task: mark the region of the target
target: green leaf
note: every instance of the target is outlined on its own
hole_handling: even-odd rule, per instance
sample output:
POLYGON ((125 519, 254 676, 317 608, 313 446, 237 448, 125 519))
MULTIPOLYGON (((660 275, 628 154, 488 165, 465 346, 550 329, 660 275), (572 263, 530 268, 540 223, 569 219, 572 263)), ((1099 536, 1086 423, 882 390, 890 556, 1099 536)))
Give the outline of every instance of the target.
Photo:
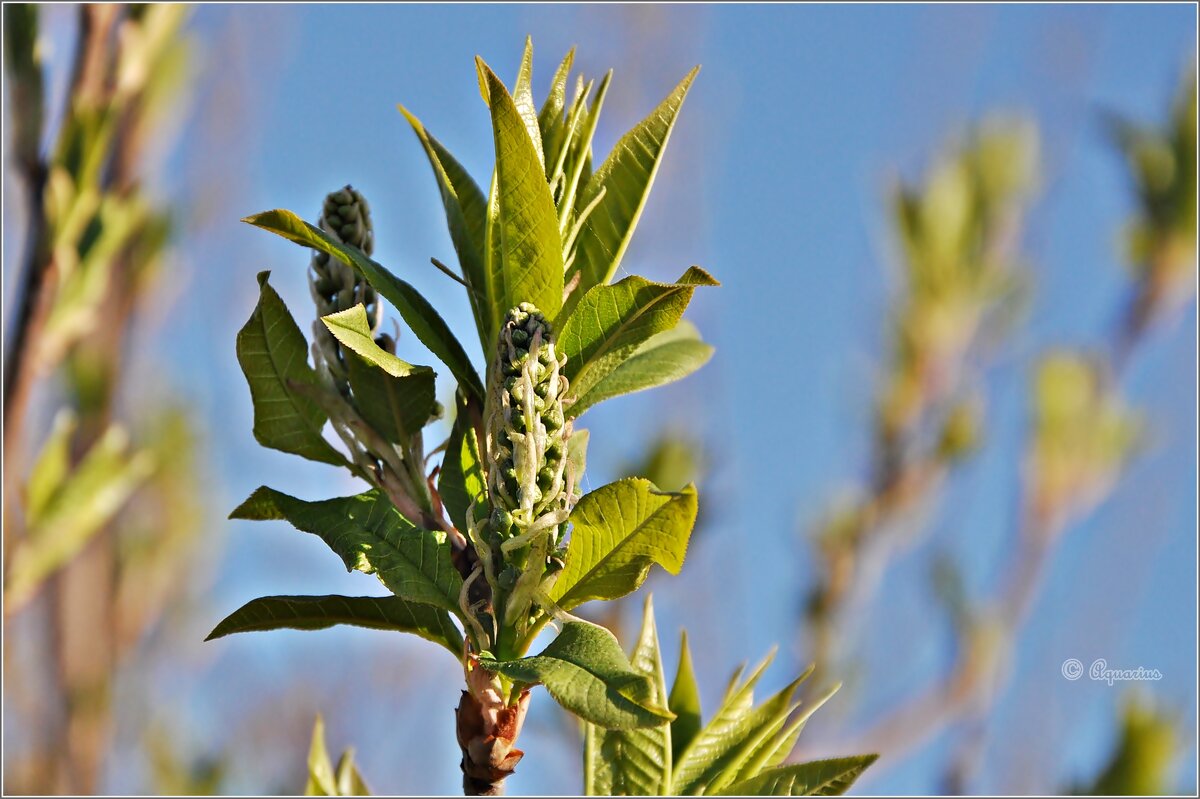
POLYGON ((751 778, 731 784, 722 791, 721 795, 738 796, 831 796, 842 795, 878 756, 873 754, 823 760, 771 769, 751 778))
POLYGON ((235 633, 263 631, 280 629, 319 630, 342 624, 381 630, 409 632, 445 647, 457 658, 461 658, 463 638, 446 612, 423 604, 408 602, 396 596, 376 597, 349 597, 337 595, 320 596, 273 596, 257 598, 247 603, 219 623, 205 640, 211 640, 235 633))
POLYGON ((354 761, 353 749, 347 748, 339 759, 336 769, 332 765, 325 742, 323 718, 318 714, 315 723, 308 758, 308 778, 305 788, 304 796, 369 796, 370 792, 354 761))
POLYGON ((444 532, 423 530, 404 519, 381 491, 373 490, 359 495, 314 502, 300 500, 264 486, 259 488, 230 515, 232 519, 265 520, 285 519, 298 529, 319 536, 340 556, 348 569, 377 575, 386 587, 402 599, 442 608, 456 614, 460 612, 458 601, 462 579, 450 561, 450 548, 444 532))
POLYGON ((31 495, 30 514, 27 519, 27 535, 15 546, 7 564, 3 595, 6 612, 13 612, 31 598, 46 579, 76 556, 110 522, 156 469, 156 459, 149 450, 131 451, 129 437, 125 429, 115 425, 108 427, 70 472, 60 472, 63 442, 73 433, 74 421, 60 415, 51 439, 39 460, 31 495))
POLYGON ((573 403, 564 407, 568 417, 577 418, 595 404, 610 398, 655 387, 681 379, 702 367, 712 356, 714 349, 699 339, 696 328, 684 319, 674 329, 662 332, 648 339, 627 358, 592 385, 586 394, 576 396, 573 403))
POLYGON ((553 177, 551 173, 557 161, 559 152, 565 143, 565 126, 564 113, 566 98, 566 85, 573 63, 575 50, 573 46, 565 56, 552 79, 550 91, 543 105, 538 117, 547 180, 553 177))
POLYGON ((25 512, 27 524, 35 526, 48 509, 69 475, 71 464, 70 446, 72 437, 78 426, 77 418, 71 409, 63 408, 56 414, 51 431, 31 469, 25 492, 25 512))
POLYGON ((486 354, 492 329, 500 324, 492 318, 492 303, 490 299, 483 252, 487 221, 487 199, 465 169, 436 138, 427 132, 421 122, 401 105, 397 107, 412 127, 425 150, 441 195, 451 239, 457 255, 483 348, 486 354))
MULTIPOLYGON (((600 114, 610 86, 613 72, 610 68, 600 81, 590 105, 586 103, 594 82, 581 86, 571 112, 578 118, 572 130, 568 130, 569 139, 563 167, 563 177, 564 185, 562 194, 558 199, 558 209, 560 230, 567 230, 569 222, 576 219, 586 203, 582 202, 583 191, 590 176, 592 145, 600 114)), ((575 270, 567 269, 573 275, 575 270)))
POLYGON ((505 87, 480 59, 477 64, 491 110, 496 154, 496 174, 493 186, 493 216, 489 216, 489 239, 496 249, 484 245, 493 304, 493 320, 500 320, 508 310, 523 302, 534 303, 550 320, 556 317, 562 304, 563 286, 562 244, 559 236, 556 211, 541 161, 540 146, 536 149, 526 130, 523 118, 505 87))
POLYGON ((254 437, 264 446, 333 465, 346 465, 347 461, 321 434, 327 417, 317 404, 292 389, 288 383, 317 384, 316 374, 307 361, 308 346, 303 334, 280 297, 268 283, 269 271, 259 272, 260 298, 250 318, 237 335, 237 356, 250 388, 254 411, 254 437))
POLYGON ((572 270, 580 275, 580 283, 573 295, 581 296, 595 285, 609 282, 615 273, 634 231, 660 163, 679 111, 699 68, 690 72, 652 113, 619 140, 605 161, 590 179, 581 196, 580 203, 584 207, 604 189, 605 197, 587 220, 579 235, 578 254, 572 270))
POLYGON ((345 245, 329 237, 325 232, 306 222, 290 211, 276 209, 247 217, 243 221, 274 233, 303 246, 319 250, 339 259, 361 273, 374 289, 395 307, 420 341, 447 366, 463 388, 482 402, 484 393, 481 381, 461 345, 436 311, 411 285, 397 277, 354 247, 345 245))
POLYGON ((469 410, 461 402, 447 444, 439 475, 438 492, 449 517, 457 529, 465 533, 468 529, 467 516, 470 505, 474 502, 481 513, 486 513, 487 490, 476 429, 471 422, 469 410))
POLYGON ((514 103, 524 123, 534 147, 535 152, 542 165, 544 173, 545 165, 538 116, 538 112, 533 99, 531 86, 533 49, 531 36, 527 36, 517 79, 514 85, 513 98, 514 103))
POLYGON ((615 284, 595 286, 585 295, 561 329, 558 349, 568 357, 565 372, 572 396, 584 395, 623 362, 642 344, 653 335, 673 329, 680 320, 696 286, 715 286, 720 284, 701 268, 692 266, 674 283, 657 283, 638 276, 631 276, 615 284))
POLYGON ((411 365, 376 344, 364 306, 360 304, 344 311, 326 316, 320 319, 340 343, 354 354, 347 356, 348 375, 356 406, 366 421, 382 433, 391 442, 398 443, 416 434, 428 423, 436 408, 435 373, 428 367, 411 365))
MULTIPOLYGON (((588 724, 585 740, 585 793, 590 796, 605 795, 670 795, 671 758, 672 756, 671 729, 673 723, 664 720, 657 726, 631 730, 602 730, 588 724)), ((645 601, 642 630, 631 657, 632 668, 651 679, 654 687, 654 702, 660 706, 666 706, 667 694, 651 596, 645 601)))
POLYGON ((697 511, 697 498, 694 486, 689 485, 677 493, 660 492, 648 480, 629 478, 609 484, 583 497, 569 517, 573 527, 565 559, 565 565, 550 593, 553 600, 566 611, 590 599, 614 599, 632 592, 644 581, 652 564, 657 563, 674 575, 682 566, 697 511))
POLYGON ((699 690, 695 676, 686 631, 681 633, 681 644, 679 661, 674 682, 668 700, 668 708, 677 716, 671 724, 671 734, 673 759, 678 760, 684 750, 695 738, 701 727, 701 708, 699 690))
POLYGON ((506 662, 484 659, 480 661, 484 668, 524 683, 542 683, 559 704, 584 720, 608 729, 626 729, 653 726, 670 719, 669 711, 656 705, 652 680, 633 669, 612 633, 600 626, 582 621, 565 622, 559 636, 539 655, 506 662))
POLYGON ((671 789, 679 794, 699 793, 710 776, 711 765, 736 742, 739 733, 753 709, 753 689, 774 657, 773 653, 765 658, 745 681, 739 681, 740 671, 735 675, 721 705, 713 717, 695 736, 675 762, 671 789))
POLYGON ((352 749, 347 749, 338 761, 335 775, 337 790, 341 796, 370 796, 371 792, 360 772, 354 760, 352 749))
POLYGON ((336 782, 333 770, 333 766, 328 754, 324 736, 324 725, 322 717, 318 714, 314 724, 307 764, 308 768, 308 778, 305 790, 305 796, 337 796, 336 782))
POLYGON ((755 757, 765 758, 767 753, 774 750, 775 738, 798 705, 792 701, 793 694, 800 683, 807 677, 806 673, 759 706, 752 709, 733 724, 722 727, 705 727, 681 758, 680 767, 675 773, 675 784, 681 793, 715 793, 727 785, 736 781, 755 757))

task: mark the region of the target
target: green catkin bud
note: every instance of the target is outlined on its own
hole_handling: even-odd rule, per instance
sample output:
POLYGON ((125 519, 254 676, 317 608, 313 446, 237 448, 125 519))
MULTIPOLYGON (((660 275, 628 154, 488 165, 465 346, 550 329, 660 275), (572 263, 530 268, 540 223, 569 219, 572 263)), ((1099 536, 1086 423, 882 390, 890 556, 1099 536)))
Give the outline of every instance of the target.
POLYGON ((495 375, 502 375, 494 392, 487 421, 488 449, 491 460, 489 480, 494 507, 511 514, 512 525, 509 531, 494 530, 502 539, 525 534, 541 519, 543 530, 548 523, 547 515, 561 516, 568 508, 569 503, 564 446, 571 431, 563 423, 562 399, 566 389, 566 378, 560 373, 566 359, 556 353, 553 333, 547 319, 533 306, 524 302, 507 314, 499 336, 495 375))
POLYGON ((543 586, 551 556, 558 551, 574 498, 575 479, 566 454, 571 425, 566 423, 562 405, 568 384, 562 372, 566 358, 557 353, 552 328, 543 315, 532 305, 524 303, 509 311, 499 334, 486 419, 489 494, 492 507, 487 533, 495 552, 503 561, 501 588, 509 593, 505 608, 505 622, 524 629, 539 586, 543 586))
MULTIPOLYGON (((382 307, 373 288, 347 264, 322 252, 315 252, 310 263, 309 286, 319 317, 347 310, 360 303, 364 305, 373 331, 378 327, 381 317, 382 307)), ((367 200, 357 191, 349 185, 326 196, 318 224, 320 228, 337 241, 356 247, 369 257, 373 251, 374 237, 367 200)), ((349 391, 344 357, 339 344, 327 327, 318 319, 313 325, 314 345, 320 370, 326 372, 334 385, 345 396, 349 391)))

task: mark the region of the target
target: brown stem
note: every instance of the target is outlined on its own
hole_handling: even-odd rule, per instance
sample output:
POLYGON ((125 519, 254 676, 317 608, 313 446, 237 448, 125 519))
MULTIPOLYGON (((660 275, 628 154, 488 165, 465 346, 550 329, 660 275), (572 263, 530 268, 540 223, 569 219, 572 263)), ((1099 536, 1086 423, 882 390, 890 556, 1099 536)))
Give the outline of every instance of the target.
POLYGON ((515 745, 528 710, 530 699, 530 689, 523 690, 514 702, 508 704, 484 671, 476 665, 468 675, 468 690, 462 692, 460 702, 455 711, 457 737, 462 754, 463 790, 465 796, 497 796, 503 794, 504 781, 513 773, 523 754, 515 745))

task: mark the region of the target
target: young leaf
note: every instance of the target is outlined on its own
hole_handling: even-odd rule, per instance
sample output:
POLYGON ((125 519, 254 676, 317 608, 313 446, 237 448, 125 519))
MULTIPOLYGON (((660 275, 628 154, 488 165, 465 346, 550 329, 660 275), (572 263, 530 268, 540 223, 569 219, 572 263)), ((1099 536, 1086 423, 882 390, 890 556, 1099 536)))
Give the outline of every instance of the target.
POLYGON ((573 64, 575 49, 572 47, 565 56, 552 79, 550 91, 542 107, 538 117, 547 180, 553 178, 552 171, 556 163, 561 148, 564 144, 565 126, 564 115, 567 81, 573 64))
POLYGON ((866 769, 879 757, 875 754, 822 760, 770 769, 754 777, 731 784, 721 791, 719 795, 740 796, 833 796, 842 795, 866 769))
POLYGON ((674 682, 668 700, 668 707, 676 717, 671 724, 672 755, 674 760, 678 760, 682 753, 694 739, 701 728, 701 708, 699 691, 694 672, 686 631, 681 633, 681 645, 679 661, 674 682))
POLYGON ((427 132, 421 122, 402 106, 398 106, 418 137, 426 153, 441 195, 451 239, 457 255, 483 348, 487 349, 491 332, 499 323, 492 318, 492 303, 490 299, 483 251, 487 221, 487 200, 478 186, 462 166, 437 139, 427 132))
POLYGON ((411 365, 381 347, 374 341, 364 306, 360 304, 344 311, 326 316, 320 319, 339 342, 352 353, 347 355, 347 371, 358 409, 366 420, 392 442, 399 442, 419 432, 430 420, 436 405, 434 371, 428 367, 411 365))
POLYGON ((575 401, 564 408, 568 417, 577 418, 593 405, 610 398, 651 388, 681 379, 702 367, 712 356, 714 349, 699 339, 696 328, 683 319, 674 329, 662 332, 648 339, 626 359, 597 381, 585 394, 576 396, 575 401))
POLYGON ((514 85, 513 98, 514 103, 524 123, 534 147, 536 155, 542 163, 543 172, 545 168, 543 148, 539 126, 538 113, 533 99, 531 86, 533 49, 531 36, 527 36, 517 79, 514 85))
POLYGON ((698 71, 699 66, 690 72, 652 113, 619 140, 605 161, 590 179, 580 198, 580 204, 584 207, 604 189, 605 197, 586 222, 579 236, 578 253, 572 272, 579 272, 580 282, 572 296, 580 297, 594 286, 611 280, 628 245, 658 169, 678 113, 698 71))
POLYGON ((657 283, 634 275, 611 285, 598 285, 588 292, 562 327, 559 342, 560 350, 568 357, 565 371, 573 396, 583 396, 598 382, 624 361, 651 336, 674 328, 680 320, 696 286, 715 286, 720 284, 701 268, 693 266, 674 284, 657 283))
POLYGON ((745 681, 739 681, 741 669, 736 673, 720 706, 710 721, 700 730, 675 762, 672 780, 672 790, 683 795, 703 786, 702 779, 713 762, 731 746, 753 709, 753 689, 773 659, 773 653, 760 663, 745 681))
POLYGON ((316 374, 307 362, 308 343, 280 297, 268 283, 269 271, 259 273, 260 299, 250 318, 237 335, 237 356, 250 388, 254 410, 254 437, 264 446, 334 465, 346 465, 346 459, 324 439, 321 432, 327 417, 317 404, 296 392, 288 385, 293 382, 316 384, 316 374))
POLYGON ((265 520, 286 520, 298 529, 319 536, 341 557, 348 569, 377 575, 386 587, 404 600, 432 605, 458 614, 460 610, 458 602, 462 579, 451 563, 449 545, 444 532, 423 530, 404 519, 382 492, 375 490, 354 496, 314 502, 300 500, 264 486, 259 488, 230 515, 232 519, 265 520))
POLYGON ((484 63, 478 61, 479 72, 492 113, 496 158, 496 173, 493 185, 493 216, 489 216, 489 240, 494 241, 495 250, 485 244, 485 255, 493 304, 493 319, 498 320, 521 302, 531 302, 549 319, 555 319, 562 304, 563 284, 562 244, 559 237, 556 211, 544 173, 541 158, 525 128, 525 123, 506 88, 484 63))
MULTIPOLYGON (((585 794, 592 795, 670 795, 671 762, 672 754, 671 730, 674 722, 663 721, 657 726, 631 730, 600 730, 589 724, 585 739, 585 794)), ((631 657, 632 668, 652 679, 655 701, 660 706, 666 703, 667 694, 651 597, 645 601, 642 630, 631 657)))
POLYGON ((759 706, 754 708, 735 724, 721 730, 713 729, 701 734, 697 739, 705 744, 687 752, 674 776, 679 791, 686 793, 714 793, 738 779, 751 760, 764 749, 773 749, 774 739, 798 705, 792 703, 792 697, 800 682, 807 677, 806 673, 759 706), (701 751, 702 757, 694 756, 701 751))
POLYGON ((4 582, 3 598, 6 609, 11 612, 33 597, 46 578, 72 560, 105 526, 152 474, 157 466, 154 454, 147 450, 131 450, 128 433, 116 424, 109 427, 73 470, 57 474, 57 485, 48 485, 58 467, 45 461, 60 458, 62 443, 70 434, 72 422, 62 422, 39 461, 36 483, 30 487, 39 496, 29 506, 27 535, 13 548, 4 582))
POLYGON ((308 778, 305 790, 305 796, 337 796, 337 790, 332 763, 329 757, 324 736, 324 725, 322 717, 318 715, 315 721, 310 746, 308 761, 308 778))
POLYGON ((437 312, 411 285, 397 277, 357 249, 334 240, 324 232, 287 210, 276 209, 247 217, 243 221, 274 233, 298 244, 325 252, 352 266, 362 274, 375 290, 395 307, 420 341, 447 366, 465 390, 482 401, 484 394, 481 381, 461 345, 437 312))
POLYGON ((840 689, 840 682, 817 697, 796 717, 792 721, 789 726, 771 740, 767 741, 761 749, 743 767, 737 778, 737 782, 750 777, 764 770, 784 763, 794 747, 802 730, 813 713, 817 710, 840 689))
POLYGON ((484 668, 523 683, 541 683, 559 704, 582 719, 608 729, 629 729, 657 725, 671 718, 669 711, 656 703, 651 679, 633 669, 612 633, 597 625, 581 621, 565 622, 561 633, 541 654, 512 661, 480 660, 484 668))
MULTIPOLYGON (((560 230, 566 231, 569 220, 575 219, 589 203, 582 202, 583 191, 591 175, 591 148, 600 113, 604 103, 613 73, 611 68, 601 80, 590 106, 586 106, 586 99, 592 84, 587 84, 578 95, 577 108, 578 120, 567 144, 568 149, 563 167, 564 190, 557 204, 560 230)), ((569 273, 574 274, 576 270, 572 269, 569 273)))
POLYGON ((562 608, 568 610, 590 599, 614 599, 636 590, 645 579, 652 564, 656 563, 676 575, 682 566, 697 510, 697 498, 694 486, 689 485, 678 493, 659 492, 648 480, 629 478, 607 485, 583 497, 569 517, 573 527, 565 559, 565 566, 551 590, 551 598, 562 608))
POLYGON ((257 598, 247 603, 219 623, 205 640, 211 640, 235 633, 263 631, 280 629, 319 630, 342 624, 382 630, 409 632, 445 647, 458 659, 462 656, 463 637, 445 611, 423 604, 408 602, 396 596, 378 597, 327 596, 274 596, 257 598))
POLYGON ((370 796, 371 792, 354 761, 353 749, 347 749, 342 755, 338 762, 335 775, 337 789, 340 796, 370 796))
POLYGON ((451 520, 460 531, 467 531, 467 511, 473 502, 481 509, 486 505, 486 483, 482 468, 478 436, 467 409, 460 403, 458 413, 453 424, 439 474, 438 491, 443 504, 451 520))

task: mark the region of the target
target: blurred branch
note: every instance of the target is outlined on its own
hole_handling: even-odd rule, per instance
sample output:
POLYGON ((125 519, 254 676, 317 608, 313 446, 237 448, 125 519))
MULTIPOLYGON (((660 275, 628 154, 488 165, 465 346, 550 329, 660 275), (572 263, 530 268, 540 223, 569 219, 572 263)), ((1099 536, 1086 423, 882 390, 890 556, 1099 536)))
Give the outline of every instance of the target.
POLYGON ((972 360, 982 355, 989 334, 994 337, 1012 319, 1019 295, 1018 258, 1014 252, 1027 199, 1036 183, 1038 143, 1036 129, 1027 121, 991 119, 981 125, 939 160, 920 189, 899 185, 891 195, 904 268, 901 292, 893 301, 891 350, 887 376, 876 403, 870 481, 849 503, 825 519, 815 536, 820 582, 808 599, 809 645, 819 668, 840 658, 849 616, 866 602, 895 547, 922 527, 919 511, 929 504, 949 471, 975 449, 982 409, 966 373, 972 360))
MULTIPOLYGON (((139 304, 146 299, 147 277, 158 263, 166 240, 166 221, 141 190, 142 148, 155 131, 145 125, 174 106, 177 94, 178 31, 188 11, 181 6, 80 5, 76 47, 64 111, 51 154, 41 157, 31 125, 17 128, 15 145, 30 190, 28 239, 30 246, 5 375, 6 533, 15 527, 18 506, 25 535, 18 545, 6 534, 5 615, 19 611, 45 586, 51 628, 44 671, 51 676, 54 712, 28 725, 30 744, 45 748, 29 757, 41 765, 22 787, 37 792, 95 792, 111 734, 109 695, 120 656, 115 598, 123 574, 116 529, 131 500, 158 485, 152 479, 163 458, 131 443, 129 434, 113 420, 121 387, 122 363, 139 304), (22 432, 30 428, 29 399, 40 377, 60 376, 64 394, 45 403, 63 405, 54 429, 25 486, 19 466, 22 432)), ((15 107, 21 119, 41 117, 41 67, 36 58, 37 6, 5 7, 6 23, 17 20, 5 47, 25 88, 12 94, 14 106, 36 102, 36 109, 15 107)))

